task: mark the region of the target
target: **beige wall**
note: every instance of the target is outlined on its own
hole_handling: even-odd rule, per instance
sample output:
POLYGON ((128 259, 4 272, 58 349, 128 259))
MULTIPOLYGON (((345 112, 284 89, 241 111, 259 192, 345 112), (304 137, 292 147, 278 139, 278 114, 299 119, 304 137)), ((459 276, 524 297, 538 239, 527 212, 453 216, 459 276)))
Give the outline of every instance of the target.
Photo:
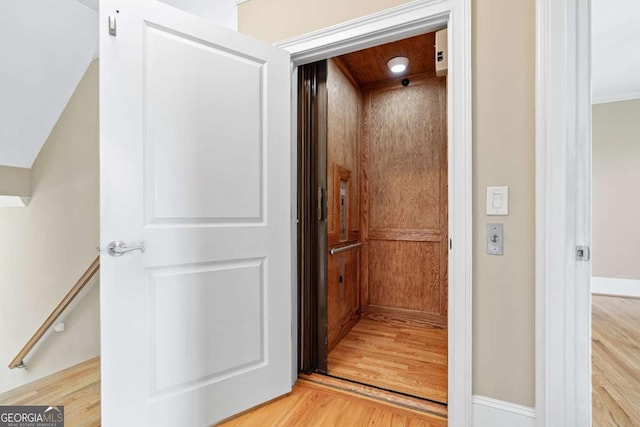
POLYGON ((640 280, 640 250, 637 245, 640 240, 640 192, 637 187, 640 182, 640 100, 627 101, 594 105, 592 111, 592 131, 593 151, 592 168, 593 191, 592 195, 593 276, 640 280))
POLYGON ((401 0, 351 0, 347 1, 331 0, 251 0, 239 5, 238 10, 238 30, 268 42, 275 42, 280 41, 366 15, 409 2, 401 0))
POLYGON ((5 196, 14 196, 29 197, 31 193, 31 169, 5 166, 0 166, 0 195, 5 196))
POLYGON ((29 370, 5 368, 13 358, 97 255, 96 248, 99 239, 98 214, 98 67, 95 60, 88 69, 32 167, 32 200, 26 208, 0 208, 0 285, 0 393, 99 355, 99 287, 94 283, 90 291, 65 318, 66 330, 61 333, 53 333, 25 361, 29 370))
POLYGON ((534 93, 535 71, 535 0, 474 0, 473 5, 473 122, 473 213, 474 243, 473 286, 474 298, 473 311, 474 393, 529 406, 535 405, 535 304, 535 247, 534 242, 535 220, 535 102, 534 93), (509 217, 486 216, 486 186, 509 185, 509 217), (504 223, 504 257, 486 255, 486 224, 490 222, 504 223))
MULTIPOLYGON (((473 199, 474 255, 473 274, 473 393, 530 406, 534 404, 534 109, 535 33, 535 0, 472 0, 473 73, 473 199), (506 217, 489 217, 485 215, 485 189, 486 185, 508 185, 510 189, 510 215, 506 217), (505 226, 505 256, 486 256, 486 222, 503 222, 505 226)), ((268 42, 276 42, 401 4, 407 2, 400 0, 361 0, 345 2, 337 0, 252 0, 239 5, 239 30, 268 42)))

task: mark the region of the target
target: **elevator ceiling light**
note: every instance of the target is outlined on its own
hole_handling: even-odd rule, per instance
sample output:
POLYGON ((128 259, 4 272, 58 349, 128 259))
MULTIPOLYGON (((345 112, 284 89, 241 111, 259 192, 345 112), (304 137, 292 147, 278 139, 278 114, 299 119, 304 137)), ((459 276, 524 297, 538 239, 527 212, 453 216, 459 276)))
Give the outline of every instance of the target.
POLYGON ((400 73, 406 70, 409 61, 407 57, 394 57, 387 62, 387 64, 390 70, 394 73, 400 73))

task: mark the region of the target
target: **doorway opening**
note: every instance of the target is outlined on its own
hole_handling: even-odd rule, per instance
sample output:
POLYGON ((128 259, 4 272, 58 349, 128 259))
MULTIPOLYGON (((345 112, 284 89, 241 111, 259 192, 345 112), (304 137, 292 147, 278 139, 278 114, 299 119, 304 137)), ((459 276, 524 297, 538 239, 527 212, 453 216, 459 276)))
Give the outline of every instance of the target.
POLYGON ((590 201, 591 239, 592 258, 591 263, 591 421, 593 425, 640 425, 640 413, 637 409, 640 396, 640 360, 637 343, 640 338, 640 268, 636 243, 640 234, 637 213, 640 208, 640 194, 629 185, 640 180, 638 165, 640 158, 640 124, 637 119, 640 114, 640 81, 637 77, 640 67, 638 56, 614 55, 620 59, 610 64, 605 60, 611 53, 611 40, 631 41, 640 38, 640 30, 636 24, 640 18, 640 5, 620 2, 621 19, 614 18, 609 11, 618 4, 595 0, 590 3, 590 43, 591 63, 589 79, 591 92, 590 126, 584 134, 592 136, 585 139, 591 157, 587 167, 591 184, 583 196, 590 201))
MULTIPOLYGON (((447 405, 448 353, 448 187, 447 84, 446 69, 436 72, 436 50, 446 52, 440 43, 436 49, 436 32, 431 32, 299 67, 299 145, 298 149, 299 227, 299 317, 300 366, 303 373, 317 372, 350 381, 447 405), (395 57, 408 57, 409 65, 404 73, 393 74, 386 62, 395 57)), ((446 30, 437 37, 446 37, 446 30)))

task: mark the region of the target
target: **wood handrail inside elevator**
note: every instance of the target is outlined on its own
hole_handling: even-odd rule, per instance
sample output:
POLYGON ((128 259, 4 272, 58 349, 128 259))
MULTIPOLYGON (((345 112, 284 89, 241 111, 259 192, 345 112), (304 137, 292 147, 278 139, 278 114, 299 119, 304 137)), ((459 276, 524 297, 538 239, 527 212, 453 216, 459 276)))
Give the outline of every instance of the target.
POLYGON ((361 242, 357 242, 357 243, 350 244, 345 246, 334 248, 333 248, 329 251, 331 255, 355 249, 361 247, 362 243, 361 242))

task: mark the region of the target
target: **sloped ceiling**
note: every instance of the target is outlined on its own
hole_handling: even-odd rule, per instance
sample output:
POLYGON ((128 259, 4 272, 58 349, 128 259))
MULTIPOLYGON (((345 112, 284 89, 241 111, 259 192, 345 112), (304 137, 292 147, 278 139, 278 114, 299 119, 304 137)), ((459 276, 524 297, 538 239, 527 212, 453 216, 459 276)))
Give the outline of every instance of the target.
POLYGON ((640 0, 592 0, 592 94, 594 103, 609 102, 630 99, 640 98, 640 0))
POLYGON ((99 4, 99 0, 76 0, 79 2, 89 7, 95 11, 98 12, 99 4))
MULTIPOLYGON (((0 51, 2 55, 0 62, 0 166, 30 168, 53 128, 91 61, 98 57, 98 0, 5 0, 0 15, 0 51)), ((237 14, 234 0, 161 0, 165 3, 211 20, 216 23, 233 29, 237 29, 237 14)))
POLYGON ((75 0, 8 0, 3 3, 3 9, 0 15, 0 49, 3 57, 0 66, 0 165, 30 168, 37 155, 71 96, 88 65, 98 54, 98 13, 88 6, 90 0, 83 0, 85 4, 75 0))

